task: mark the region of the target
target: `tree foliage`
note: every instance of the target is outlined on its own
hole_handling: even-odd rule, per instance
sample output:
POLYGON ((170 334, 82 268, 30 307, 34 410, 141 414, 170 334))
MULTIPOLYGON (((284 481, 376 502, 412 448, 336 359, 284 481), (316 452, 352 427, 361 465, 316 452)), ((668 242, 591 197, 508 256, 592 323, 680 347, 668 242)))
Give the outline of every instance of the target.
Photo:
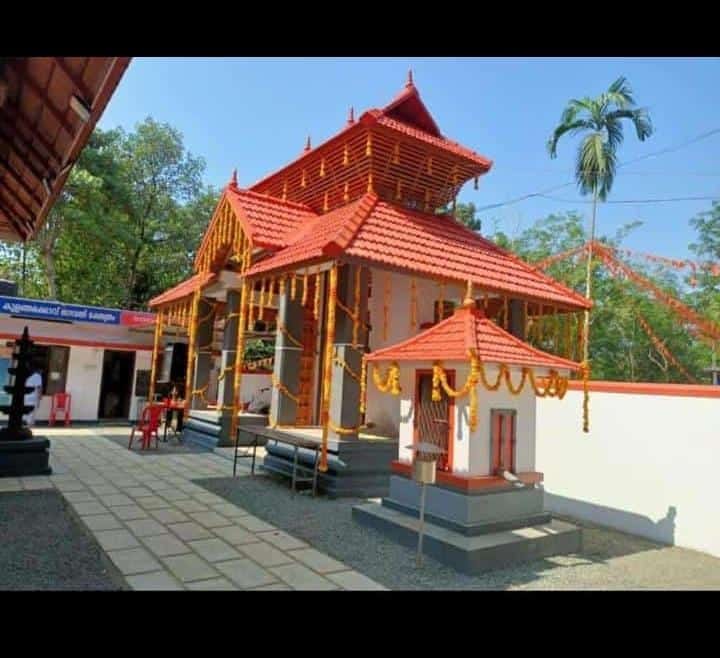
MULTIPOLYGON (((195 250, 217 202, 218 191, 201 185, 205 162, 186 151, 181 133, 170 126, 148 118, 131 131, 96 129, 74 167, 62 193, 35 239, 28 244, 26 286, 22 294, 76 303, 135 309, 144 308, 148 300, 190 274, 195 250)), ((3 245, 0 249, 0 272, 7 272, 6 277, 21 281, 21 272, 17 246, 3 245)))
MULTIPOLYGON (((709 350, 701 342, 693 338, 671 310, 655 301, 644 291, 629 281, 617 278, 596 260, 593 269, 593 309, 591 316, 590 356, 593 378, 624 381, 684 382, 685 377, 656 347, 643 329, 638 316, 642 316, 671 354, 699 381, 708 381, 703 371, 709 364, 709 350)), ((492 237, 499 245, 512 250, 532 264, 549 256, 581 246, 586 241, 582 217, 577 211, 551 215, 538 221, 512 240, 500 232, 492 237)), ((717 305, 720 300, 716 282, 713 290, 700 288, 695 292, 677 272, 650 266, 643 262, 630 262, 634 269, 686 304, 696 307, 704 315, 709 315, 693 300, 703 294, 717 305)), ((585 259, 584 255, 554 262, 545 272, 580 293, 584 293, 585 259)), ((637 222, 623 227, 613 235, 599 237, 600 241, 612 247, 620 247, 627 235, 641 225, 637 222)), ((713 218, 705 216, 703 221, 716 223, 705 232, 710 236, 720 225, 720 209, 715 206, 713 218)), ((703 236, 699 243, 712 250, 714 242, 703 236)))

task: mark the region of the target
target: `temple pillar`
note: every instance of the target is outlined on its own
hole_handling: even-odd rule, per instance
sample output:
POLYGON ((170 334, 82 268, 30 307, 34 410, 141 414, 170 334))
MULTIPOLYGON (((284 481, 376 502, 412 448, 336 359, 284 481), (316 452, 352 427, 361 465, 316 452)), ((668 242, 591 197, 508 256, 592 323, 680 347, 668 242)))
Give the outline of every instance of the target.
POLYGON ((205 409, 207 405, 204 390, 209 383, 209 376, 212 365, 212 351, 214 320, 215 320, 214 306, 201 297, 198 306, 198 319, 194 339, 194 352, 196 356, 192 390, 199 392, 193 395, 191 409, 205 409), (199 393, 202 389, 203 393, 199 393))
POLYGON ((277 385, 273 386, 271 397, 270 421, 279 425, 295 425, 298 409, 297 398, 300 388, 301 357, 303 350, 301 342, 303 330, 302 282, 298 280, 295 299, 291 299, 289 291, 285 291, 279 298, 273 377, 277 385), (286 390, 290 395, 283 391, 280 387, 286 390))
POLYGON ((221 426, 219 444, 226 444, 230 439, 233 413, 234 391, 234 377, 233 373, 236 361, 238 326, 240 320, 241 300, 241 291, 228 290, 226 298, 226 318, 224 328, 220 371, 219 376, 217 401, 221 413, 219 421, 221 426))
POLYGON ((513 299, 509 301, 509 318, 508 329, 509 333, 523 341, 526 340, 525 331, 526 320, 525 313, 525 306, 522 300, 513 299))
POLYGON ((332 439, 343 438, 358 438, 357 428, 360 421, 360 384, 359 377, 361 372, 363 349, 366 337, 365 319, 367 312, 368 278, 368 269, 355 265, 344 265, 338 268, 337 306, 336 310, 335 337, 333 349, 332 380, 330 400, 328 437, 332 439), (341 308, 340 303, 354 313, 359 312, 359 326, 356 330, 353 318, 341 308), (341 434, 333 430, 333 426, 345 429, 352 428, 356 431, 341 434), (361 345, 354 345, 355 339, 361 345), (359 293, 359 301, 355 296, 359 293))

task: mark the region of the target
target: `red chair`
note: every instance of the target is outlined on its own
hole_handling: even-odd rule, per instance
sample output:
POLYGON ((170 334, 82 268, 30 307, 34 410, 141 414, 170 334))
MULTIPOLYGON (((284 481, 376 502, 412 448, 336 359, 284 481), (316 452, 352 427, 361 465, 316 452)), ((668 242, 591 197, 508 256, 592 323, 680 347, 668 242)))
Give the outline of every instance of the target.
POLYGON ((130 450, 137 430, 141 435, 142 445, 141 449, 146 449, 150 446, 153 434, 155 436, 156 448, 158 447, 158 432, 165 406, 161 404, 149 404, 144 408, 138 423, 132 430, 128 446, 130 450))
POLYGON ((56 393, 52 396, 51 409, 49 419, 49 425, 52 426, 55 424, 57 413, 61 412, 63 417, 65 426, 69 426, 71 422, 71 394, 62 392, 60 393, 56 393))

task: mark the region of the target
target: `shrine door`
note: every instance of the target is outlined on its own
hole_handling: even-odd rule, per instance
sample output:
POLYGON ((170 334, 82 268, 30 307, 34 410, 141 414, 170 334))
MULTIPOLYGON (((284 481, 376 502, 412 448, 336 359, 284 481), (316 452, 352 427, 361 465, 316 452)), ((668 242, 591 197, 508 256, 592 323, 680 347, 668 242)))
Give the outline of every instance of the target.
MULTIPOLYGON (((441 388, 441 399, 437 401, 432 401, 432 371, 416 371, 416 402, 414 418, 414 435, 415 443, 422 442, 432 443, 443 451, 437 461, 437 469, 446 472, 451 470, 452 462, 452 414, 454 403, 441 388)), ((447 372, 448 386, 454 387, 454 372, 447 372)))
POLYGON ((492 409, 491 414, 491 471, 494 475, 500 470, 515 472, 516 433, 516 410, 508 410, 492 409))

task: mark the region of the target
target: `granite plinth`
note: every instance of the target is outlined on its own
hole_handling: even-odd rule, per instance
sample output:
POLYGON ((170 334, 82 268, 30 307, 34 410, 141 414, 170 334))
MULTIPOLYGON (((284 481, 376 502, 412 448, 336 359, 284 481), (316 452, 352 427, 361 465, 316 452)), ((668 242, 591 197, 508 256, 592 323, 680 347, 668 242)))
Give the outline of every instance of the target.
POLYGON ((49 453, 50 441, 44 437, 33 437, 19 440, 0 440, 0 477, 18 477, 34 475, 50 475, 52 470, 49 464, 49 453))

